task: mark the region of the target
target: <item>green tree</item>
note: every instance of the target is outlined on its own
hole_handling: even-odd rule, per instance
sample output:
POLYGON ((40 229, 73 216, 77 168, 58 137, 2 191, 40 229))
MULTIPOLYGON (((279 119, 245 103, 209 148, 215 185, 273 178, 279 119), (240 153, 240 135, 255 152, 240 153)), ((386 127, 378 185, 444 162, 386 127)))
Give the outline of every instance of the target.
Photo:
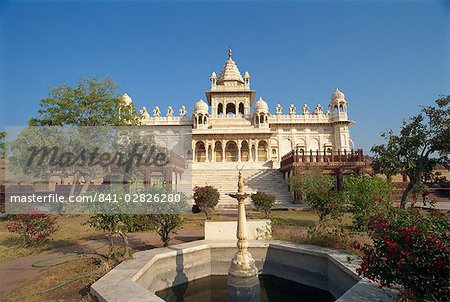
POLYGON ((271 209, 274 204, 276 200, 276 198, 274 195, 259 191, 258 192, 251 195, 251 198, 253 203, 257 210, 263 212, 265 216, 265 218, 269 218, 271 209))
POLYGON ((304 200, 308 200, 309 196, 312 194, 320 192, 326 192, 330 190, 334 187, 334 181, 333 177, 329 175, 323 174, 319 171, 315 170, 309 170, 299 175, 294 176, 289 179, 289 183, 293 190, 301 194, 304 200))
POLYGON ((33 126, 61 126, 65 125, 92 126, 113 125, 118 126, 137 125, 139 121, 139 116, 132 104, 127 104, 123 98, 117 94, 117 85, 112 79, 108 77, 103 80, 94 77, 92 78, 84 78, 80 80, 77 86, 73 87, 68 84, 62 85, 51 90, 48 96, 40 101, 40 107, 37 117, 30 119, 29 124, 33 126))
POLYGON ((193 191, 194 191, 193 198, 196 204, 202 212, 206 214, 206 219, 210 219, 211 212, 213 211, 215 207, 218 203, 220 199, 220 194, 218 190, 212 186, 196 186, 193 191))
POLYGON ((165 247, 168 246, 173 234, 175 234, 182 227, 183 221, 183 217, 179 214, 155 214, 151 215, 147 215, 148 219, 149 219, 150 223, 157 232, 160 237, 161 241, 165 247))
POLYGON ((450 151, 450 96, 445 96, 436 101, 436 106, 432 106, 424 107, 418 115, 414 116, 408 121, 404 121, 398 136, 391 131, 380 135, 386 140, 385 144, 374 146, 371 151, 375 153, 375 157, 372 166, 375 173, 382 173, 388 176, 399 173, 404 173, 408 176, 409 182, 402 195, 400 206, 405 209, 408 196, 419 182, 433 181, 434 177, 433 168, 439 164, 450 168, 450 161, 449 157, 450 151))

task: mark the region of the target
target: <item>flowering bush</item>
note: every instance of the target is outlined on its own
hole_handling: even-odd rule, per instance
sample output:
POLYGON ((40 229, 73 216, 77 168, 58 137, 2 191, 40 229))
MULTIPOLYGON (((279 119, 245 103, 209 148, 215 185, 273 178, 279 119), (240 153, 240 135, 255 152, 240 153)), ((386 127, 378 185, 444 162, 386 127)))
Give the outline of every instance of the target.
POLYGON ((347 202, 350 207, 350 211, 353 216, 355 228, 359 230, 367 230, 368 222, 370 218, 377 213, 386 212, 393 206, 392 199, 392 195, 394 187, 392 183, 376 176, 353 176, 345 179, 344 187, 345 195, 347 202))
POLYGON ((22 236, 24 244, 24 246, 45 241, 52 234, 57 231, 58 227, 56 223, 56 217, 44 214, 36 213, 26 214, 11 215, 10 221, 7 225, 8 232, 16 233, 22 236))
POLYGON ((449 297, 448 284, 449 273, 450 229, 450 221, 443 213, 435 211, 430 214, 421 214, 415 210, 407 211, 396 209, 386 214, 377 214, 369 220, 369 234, 373 241, 373 245, 366 245, 361 248, 364 254, 358 273, 370 279, 379 282, 380 287, 396 284, 401 285, 405 291, 413 295, 413 299, 418 300, 448 301, 449 297))
POLYGON ((309 193, 307 201, 310 206, 315 210, 319 217, 319 220, 322 221, 335 216, 341 211, 343 202, 340 192, 332 191, 320 190, 318 191, 309 193))

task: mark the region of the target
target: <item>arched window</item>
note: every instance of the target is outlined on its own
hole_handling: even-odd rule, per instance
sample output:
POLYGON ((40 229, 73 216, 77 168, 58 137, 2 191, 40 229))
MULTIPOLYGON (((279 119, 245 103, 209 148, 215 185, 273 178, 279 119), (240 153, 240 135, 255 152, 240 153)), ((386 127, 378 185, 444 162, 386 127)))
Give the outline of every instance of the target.
POLYGON ((228 115, 229 113, 236 114, 236 107, 234 103, 228 103, 226 106, 226 114, 228 115))
POLYGON ((238 158, 238 152, 236 143, 232 141, 228 141, 230 142, 227 142, 225 150, 225 157, 227 162, 237 162, 238 158))
POLYGON ((198 118, 198 124, 203 124, 203 119, 202 115, 199 115, 198 118))
POLYGON ((239 105, 238 109, 240 114, 244 114, 244 105, 241 101, 241 103, 239 103, 239 105))
POLYGON ((259 122, 262 123, 264 123, 264 116, 262 113, 259 118, 259 122))
POLYGON ((200 141, 196 143, 195 154, 196 152, 196 161, 199 162, 205 162, 206 160, 206 153, 205 144, 201 141, 200 141))
POLYGON ((223 114, 223 105, 224 104, 220 103, 218 105, 217 113, 218 115, 223 114))
POLYGON ((215 161, 218 162, 222 162, 223 160, 222 146, 221 142, 217 141, 215 144, 214 150, 215 156, 215 161))
POLYGON ((241 161, 245 162, 250 160, 250 152, 249 147, 247 141, 242 141, 241 146, 241 161))
POLYGON ((258 144, 258 150, 257 148, 258 157, 258 161, 263 162, 265 162, 267 159, 267 142, 265 141, 260 141, 258 144))

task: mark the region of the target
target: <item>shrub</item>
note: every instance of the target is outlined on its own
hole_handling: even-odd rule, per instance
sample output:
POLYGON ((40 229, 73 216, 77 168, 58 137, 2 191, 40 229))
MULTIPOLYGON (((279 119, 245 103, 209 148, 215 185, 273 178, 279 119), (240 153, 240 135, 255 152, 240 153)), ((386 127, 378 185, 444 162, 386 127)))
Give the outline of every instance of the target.
POLYGON ((95 229, 100 230, 107 233, 107 238, 109 243, 111 256, 116 257, 114 249, 114 245, 113 236, 119 236, 123 239, 125 252, 120 255, 127 257, 130 255, 128 238, 126 233, 133 225, 133 215, 127 214, 97 214, 95 215, 91 215, 88 219, 84 224, 86 224, 95 229))
POLYGON ((331 248, 340 249, 349 249, 350 243, 350 237, 343 227, 339 226, 339 221, 334 220, 330 220, 325 222, 319 222, 314 226, 308 227, 307 236, 304 242, 310 244, 322 246, 331 248))
POLYGON ((171 240, 172 234, 176 234, 177 230, 181 228, 183 223, 183 219, 181 215, 177 214, 156 214, 154 215, 148 215, 149 219, 151 223, 154 227, 160 237, 161 241, 165 247, 169 245, 169 241, 171 240))
POLYGON ((194 191, 193 197, 195 202, 198 206, 201 211, 206 214, 206 219, 210 219, 210 215, 213 210, 218 203, 220 198, 220 194, 218 190, 212 186, 196 186, 193 191, 194 191))
POLYGON ((344 186, 344 190, 347 202, 350 207, 350 211, 353 215, 354 223, 355 228, 361 230, 367 230, 368 219, 377 213, 385 212, 392 207, 392 195, 394 187, 392 183, 376 176, 354 176, 349 178, 345 179, 344 186))
POLYGON ((291 177, 289 180, 289 183, 293 190, 298 193, 302 194, 303 199, 307 201, 310 195, 317 192, 322 191, 327 191, 331 190, 334 186, 334 181, 333 177, 329 175, 323 174, 320 171, 312 170, 299 175, 291 177))
POLYGON ((307 201, 310 206, 315 210, 319 217, 319 220, 322 221, 335 217, 339 213, 340 213, 342 209, 343 201, 342 194, 335 191, 330 191, 320 190, 317 192, 313 192, 309 193, 307 201))
POLYGON ((274 195, 259 191, 258 192, 251 195, 251 198, 253 203, 257 210, 263 212, 265 216, 265 218, 269 218, 271 209, 274 204, 276 200, 276 198, 274 195))
POLYGON ((377 214, 369 220, 369 235, 373 241, 373 245, 365 245, 361 248, 364 254, 361 266, 358 271, 362 275, 374 281, 379 282, 380 286, 390 286, 394 284, 402 285, 405 293, 413 294, 413 301, 431 300, 436 301, 449 301, 448 280, 450 267, 448 259, 450 248, 450 220, 437 210, 430 214, 421 214, 415 210, 405 210, 393 209, 386 214, 377 214))
POLYGON ((10 221, 7 225, 8 232, 16 233, 22 236, 24 246, 31 245, 35 243, 40 243, 46 241, 52 234, 58 230, 58 226, 56 223, 56 217, 44 214, 38 213, 34 213, 30 214, 19 214, 10 216, 10 221))

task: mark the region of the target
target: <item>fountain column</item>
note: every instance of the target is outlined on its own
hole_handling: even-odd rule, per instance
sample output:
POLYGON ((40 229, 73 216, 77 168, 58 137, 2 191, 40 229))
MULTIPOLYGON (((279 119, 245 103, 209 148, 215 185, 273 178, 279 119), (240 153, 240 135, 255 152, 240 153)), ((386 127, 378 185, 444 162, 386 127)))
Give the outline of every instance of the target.
POLYGON ((246 222, 245 205, 245 199, 251 194, 244 193, 244 185, 241 172, 239 170, 238 191, 236 194, 227 194, 231 197, 237 199, 238 203, 238 214, 237 233, 236 233, 238 241, 237 242, 238 251, 234 256, 231 262, 231 265, 229 269, 229 275, 237 277, 252 277, 257 276, 257 269, 255 265, 255 262, 252 256, 248 251, 247 228, 246 222))
POLYGON ((256 302, 260 301, 260 286, 258 276, 258 271, 256 267, 254 259, 248 250, 247 230, 245 210, 245 199, 251 194, 244 193, 244 185, 241 172, 239 170, 238 191, 239 192, 226 194, 238 200, 238 218, 236 235, 238 240, 237 243, 238 250, 232 259, 228 274, 228 287, 227 289, 229 302, 256 302))

